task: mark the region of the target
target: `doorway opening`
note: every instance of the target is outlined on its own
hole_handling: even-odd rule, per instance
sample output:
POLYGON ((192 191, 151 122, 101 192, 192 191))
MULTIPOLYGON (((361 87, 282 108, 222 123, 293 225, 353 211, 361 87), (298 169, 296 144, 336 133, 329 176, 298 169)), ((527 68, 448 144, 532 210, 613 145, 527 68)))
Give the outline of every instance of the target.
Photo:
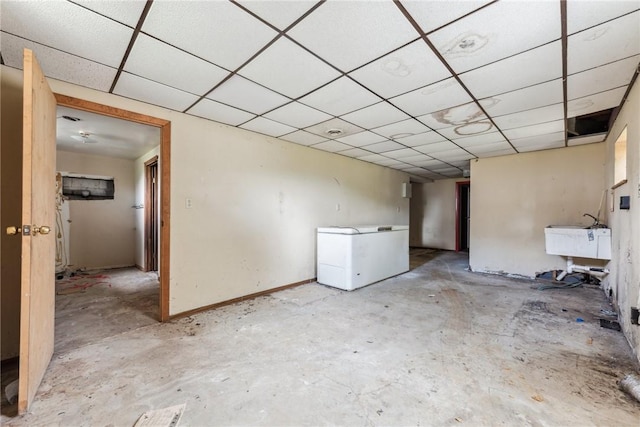
POLYGON ((145 169, 145 226, 144 250, 145 256, 145 271, 158 271, 158 195, 157 191, 158 181, 158 156, 155 156, 144 163, 145 169))
MULTIPOLYGON (((58 105, 101 115, 152 126, 160 129, 160 138, 159 155, 155 157, 155 163, 151 161, 145 162, 145 178, 147 173, 154 174, 152 178, 152 185, 153 195, 145 191, 145 207, 150 208, 150 213, 145 208, 144 244, 145 250, 144 261, 147 271, 157 271, 159 283, 159 321, 165 321, 169 319, 169 308, 170 226, 170 181, 171 125, 170 121, 130 111, 59 94, 54 94, 58 105), (148 245, 152 245, 154 249, 146 250, 148 245), (150 220, 155 217, 155 221, 150 220)), ((145 181, 145 190, 147 186, 145 181)))
POLYGON ((470 234, 470 181, 456 182, 456 251, 469 252, 470 234))

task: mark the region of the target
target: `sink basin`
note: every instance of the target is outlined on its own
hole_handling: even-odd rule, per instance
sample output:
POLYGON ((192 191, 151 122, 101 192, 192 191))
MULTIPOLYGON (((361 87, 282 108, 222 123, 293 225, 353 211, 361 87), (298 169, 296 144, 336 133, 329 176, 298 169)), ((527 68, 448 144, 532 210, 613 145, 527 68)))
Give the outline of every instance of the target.
POLYGON ((545 248, 547 254, 564 256, 607 260, 611 260, 611 230, 608 228, 592 228, 579 225, 551 225, 545 228, 545 248))

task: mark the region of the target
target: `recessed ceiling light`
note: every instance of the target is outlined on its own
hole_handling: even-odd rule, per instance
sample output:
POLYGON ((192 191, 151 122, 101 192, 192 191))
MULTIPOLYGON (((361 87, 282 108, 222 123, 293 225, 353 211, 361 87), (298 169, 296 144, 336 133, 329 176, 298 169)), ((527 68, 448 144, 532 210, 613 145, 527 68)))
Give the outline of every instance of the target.
POLYGON ((341 129, 335 128, 331 128, 333 129, 329 129, 325 132, 330 136, 338 136, 344 133, 345 132, 341 129))

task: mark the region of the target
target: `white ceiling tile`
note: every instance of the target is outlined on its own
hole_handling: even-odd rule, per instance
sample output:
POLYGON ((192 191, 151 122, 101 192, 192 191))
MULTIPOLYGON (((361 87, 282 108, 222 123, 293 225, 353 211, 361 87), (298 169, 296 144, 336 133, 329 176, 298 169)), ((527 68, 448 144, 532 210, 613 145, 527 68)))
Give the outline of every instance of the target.
POLYGON ((436 168, 445 165, 442 161, 430 158, 429 160, 415 161, 411 162, 416 166, 426 168, 428 169, 434 167, 436 168))
POLYGON ((640 11, 639 11, 575 34, 568 37, 568 65, 568 74, 573 74, 591 68, 632 56, 640 53, 640 11))
POLYGON ((628 86, 638 66, 640 59, 640 55, 636 55, 625 59, 568 76, 567 83, 568 100, 571 100, 589 95, 623 86, 628 86))
POLYGON ((521 147, 543 145, 551 143, 555 144, 559 142, 564 143, 565 134, 562 130, 557 132, 545 133, 541 133, 521 138, 512 139, 511 142, 519 151, 521 147))
POLYGON ((188 3, 169 1, 156 1, 152 5, 144 23, 142 31, 160 39, 229 70, 233 70, 240 66, 276 36, 277 32, 231 3, 219 1, 193 1, 188 3))
POLYGON ((471 102, 471 98, 467 93, 454 78, 451 78, 425 87, 391 99, 389 101, 404 111, 414 116, 417 116, 442 110, 459 105, 471 102))
POLYGON ((297 98, 340 76, 340 73, 291 41, 282 37, 255 58, 238 72, 240 74, 254 81, 292 98, 297 98))
POLYGON ((561 148, 565 147, 564 142, 559 140, 555 141, 547 141, 541 142, 534 144, 524 145, 517 148, 520 153, 536 151, 544 150, 548 149, 561 148))
POLYGON ((513 113, 563 102, 563 90, 562 79, 558 79, 547 82, 484 99, 478 100, 488 114, 493 117, 513 113))
POLYGON ((477 99, 496 95, 562 77, 562 50, 560 40, 490 64, 459 75, 461 80, 477 99))
POLYGON ((29 40, 38 43, 112 67, 119 67, 133 33, 132 29, 70 2, 45 1, 39 2, 31 1, 27 2, 9 1, 3 1, 0 17, 0 27, 4 32, 13 34, 29 40))
POLYGON ((475 154, 480 158, 485 158, 502 156, 515 154, 518 152, 517 151, 510 147, 509 148, 499 149, 494 151, 490 151, 479 153, 473 153, 475 154))
POLYGON ((413 149, 407 148, 391 151, 385 153, 385 156, 390 158, 399 160, 403 161, 403 158, 411 157, 417 155, 421 154, 420 153, 413 149))
POLYGON ((495 122, 504 132, 504 130, 516 128, 564 119, 564 108, 562 103, 553 105, 502 116, 493 118, 495 122))
POLYGON ((452 139, 453 142, 460 146, 464 148, 471 147, 475 147, 486 144, 506 143, 506 141, 500 132, 493 132, 480 135, 476 135, 468 137, 452 139))
POLYGON ((509 143, 503 140, 502 142, 497 142, 465 146, 464 147, 468 151, 476 155, 503 150, 513 149, 512 148, 509 143))
POLYGON ((431 130, 421 123, 414 119, 409 119, 403 121, 394 123, 380 127, 372 129, 372 131, 391 139, 404 137, 405 136, 410 136, 414 134, 418 134, 427 132, 431 130))
POLYGON ((238 3, 245 7, 263 19, 281 30, 286 28, 307 12, 310 8, 314 6, 315 2, 309 1, 290 1, 271 0, 267 1, 247 0, 239 0, 238 3))
MULTIPOLYGON (((417 117, 421 122, 433 129, 441 129, 450 127, 454 125, 463 125, 485 119, 487 118, 475 102, 465 104, 460 105, 417 117)), ((466 130, 474 133, 475 129, 471 127, 466 130)))
POLYGON ((432 164, 433 166, 434 162, 440 162, 433 159, 433 158, 429 156, 424 154, 416 153, 415 155, 408 157, 403 157, 403 162, 417 166, 423 167, 425 163, 432 164))
POLYGON ((202 96, 227 76, 229 72, 212 64, 170 46, 141 33, 137 38, 132 50, 125 64, 125 71, 185 91, 202 96))
POLYGON ((272 136, 277 137, 288 134, 295 131, 296 129, 292 127, 267 119, 263 117, 257 117, 239 127, 272 136))
POLYGON ((354 148, 343 151, 341 151, 340 154, 346 156, 355 158, 363 156, 365 156, 372 153, 365 150, 358 148, 354 148))
POLYGON ((128 0, 124 1, 104 0, 74 0, 74 2, 105 16, 132 27, 136 26, 140 18, 146 3, 146 0, 128 0))
POLYGON ((489 0, 480 1, 476 0, 456 1, 405 1, 401 2, 407 10, 419 25, 424 33, 430 32, 481 7, 491 1, 489 0))
POLYGON ((417 167, 410 167, 412 168, 402 169, 406 172, 410 174, 415 174, 421 176, 422 176, 428 172, 425 169, 417 167))
POLYGON ((301 128, 307 127, 332 118, 327 114, 297 102, 293 102, 276 109, 266 114, 265 117, 294 127, 301 128))
POLYGON ((567 144, 570 146, 584 145, 586 144, 603 142, 606 138, 607 132, 603 132, 597 134, 582 136, 577 136, 568 138, 567 144))
POLYGON ((204 98, 193 107, 187 111, 187 113, 193 115, 231 125, 236 126, 253 118, 256 115, 204 98))
POLYGON ((466 17, 431 34, 429 38, 454 70, 460 73, 547 43, 560 38, 561 34, 560 8, 558 2, 553 1, 541 2, 506 1, 492 4, 466 17))
POLYGON ((401 162, 399 162, 396 160, 386 158, 383 160, 374 161, 371 163, 373 163, 384 166, 396 166, 401 162))
POLYGON ((306 131, 331 139, 343 138, 350 135, 363 131, 363 129, 350 123, 349 123, 337 118, 336 118, 311 126, 305 129, 306 131), (343 132, 339 134, 327 134, 331 130, 340 130, 343 132))
POLYGON ((312 134, 302 130, 301 130, 279 137, 281 139, 298 144, 307 146, 315 144, 326 141, 328 139, 314 134, 312 134))
POLYGON ((382 97, 389 98, 427 85, 451 77, 451 74, 438 58, 422 39, 420 39, 365 66, 351 73, 352 77, 382 97))
POLYGON ((396 150, 404 148, 404 146, 393 141, 385 141, 374 144, 365 146, 363 148, 369 151, 376 153, 384 153, 384 152, 396 150))
POLYGON ((266 112, 290 101, 289 99, 268 89, 239 76, 233 76, 208 95, 207 98, 217 101, 257 114, 262 114, 266 112))
POLYGON ((567 30, 569 34, 597 25, 611 19, 616 18, 639 9, 640 7, 637 1, 612 1, 608 0, 600 1, 589 1, 571 0, 567 2, 567 30))
POLYGON ((418 34, 396 6, 390 1, 364 2, 350 2, 326 2, 288 32, 287 34, 333 65, 346 72, 374 59, 417 38, 418 34))
POLYGON ((489 133, 493 133, 497 131, 489 119, 485 119, 454 126, 438 130, 439 133, 450 140, 467 137, 477 137, 489 133))
POLYGON ((622 87, 620 88, 572 100, 567 103, 567 116, 569 118, 596 112, 619 106, 626 91, 627 87, 622 87))
POLYGON ((368 131, 361 132, 336 139, 337 140, 355 147, 359 147, 376 143, 381 142, 386 140, 386 138, 368 131))
POLYGON ((440 142, 414 147, 415 150, 425 154, 431 155, 438 152, 451 150, 457 148, 455 144, 449 141, 440 142))
POLYGON ((312 148, 320 149, 320 150, 332 152, 339 152, 348 150, 354 147, 350 146, 337 141, 331 140, 332 141, 327 141, 317 144, 313 145, 312 148))
POLYGON ((387 166, 395 168, 404 167, 409 167, 413 165, 409 165, 401 161, 393 159, 388 159, 390 160, 385 161, 386 165, 387 166))
POLYGON ((370 162, 379 161, 383 161, 387 159, 388 158, 379 154, 368 154, 363 156, 358 157, 359 160, 370 162))
POLYGON ((505 131, 505 134, 513 145, 518 149, 518 145, 523 143, 523 141, 529 142, 529 141, 533 142, 538 141, 541 137, 544 141, 548 140, 548 135, 552 134, 557 136, 556 140, 560 139, 564 140, 564 120, 559 120, 559 121, 524 127, 505 131))
POLYGON ((395 141, 407 146, 411 147, 423 145, 438 142, 445 141, 446 139, 438 133, 431 131, 422 133, 400 138, 394 138, 395 141))
MULTIPOLYGON (((404 171, 410 169, 414 170, 419 169, 414 165, 406 164, 402 163, 404 164, 395 165, 394 168, 400 170, 404 171)), ((422 170, 425 172, 427 171, 422 170)))
POLYGON ((341 116, 341 118, 364 128, 368 129, 404 120, 410 117, 387 102, 381 102, 351 113, 341 116))
POLYGON ((448 153, 440 152, 434 154, 435 158, 448 163, 456 161, 464 161, 472 159, 476 157, 475 155, 465 152, 461 150, 461 152, 452 153, 448 153))
POLYGON ((380 101, 381 99, 348 78, 343 77, 300 99, 300 102, 335 116, 339 116, 364 107, 371 105, 380 101))
POLYGON ((19 38, 12 35, 3 33, 1 37, 1 49, 3 60, 7 66, 23 69, 23 48, 29 48, 34 52, 43 70, 44 74, 48 77, 107 92, 115 77, 117 70, 79 57, 19 38))
POLYGON ((198 96, 185 92, 127 73, 123 72, 120 76, 113 93, 119 95, 178 111, 183 111, 198 100, 198 96))

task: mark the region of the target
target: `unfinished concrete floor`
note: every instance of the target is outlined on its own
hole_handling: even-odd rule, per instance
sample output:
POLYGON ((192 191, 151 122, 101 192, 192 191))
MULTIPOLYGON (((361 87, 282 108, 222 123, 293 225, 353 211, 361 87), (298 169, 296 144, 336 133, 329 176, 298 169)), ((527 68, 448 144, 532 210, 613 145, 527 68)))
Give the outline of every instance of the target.
MULTIPOLYGON (((624 374, 638 370, 623 334, 599 327, 600 310, 610 308, 602 292, 593 286, 564 290, 537 291, 535 282, 469 273, 465 254, 420 250, 412 252, 413 271, 353 292, 345 292, 313 283, 163 324, 141 321, 136 328, 118 331, 104 324, 115 320, 110 313, 92 314, 104 322, 91 322, 74 315, 75 329, 67 329, 59 316, 58 339, 81 326, 94 331, 95 340, 82 343, 69 338, 57 350, 29 413, 17 418, 3 417, 3 425, 94 425, 131 426, 144 411, 187 403, 180 425, 260 425, 277 426, 312 425, 593 425, 638 426, 640 405, 618 389, 616 383, 624 374)), ((99 288, 87 288, 87 296, 99 288)))

